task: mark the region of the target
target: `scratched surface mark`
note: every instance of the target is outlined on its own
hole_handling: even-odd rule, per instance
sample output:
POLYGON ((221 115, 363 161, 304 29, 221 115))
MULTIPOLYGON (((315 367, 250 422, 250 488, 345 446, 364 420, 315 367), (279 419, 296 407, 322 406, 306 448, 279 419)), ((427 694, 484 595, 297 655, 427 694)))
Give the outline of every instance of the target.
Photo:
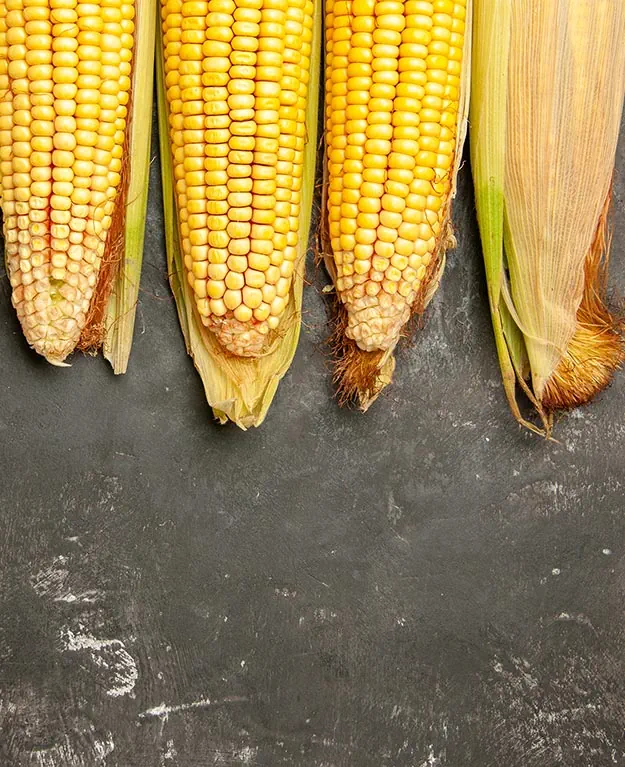
MULTIPOLYGON (((467 167, 454 217, 460 236, 442 287, 428 315, 427 329, 400 358, 395 385, 366 417, 336 409, 321 344, 326 326, 318 279, 305 293, 305 330, 296 358, 263 428, 248 434, 211 424, 200 382, 183 347, 165 274, 158 172, 155 160, 135 350, 128 375, 116 381, 103 363, 78 357, 70 371, 49 368, 26 350, 10 305, 6 277, 0 283, 0 370, 2 450, 0 464, 0 767, 608 767, 625 764, 625 377, 620 375, 606 396, 558 424, 559 444, 547 444, 519 431, 505 408, 492 341, 467 167)), ((620 149, 616 189, 613 287, 625 295, 625 153, 620 149)))

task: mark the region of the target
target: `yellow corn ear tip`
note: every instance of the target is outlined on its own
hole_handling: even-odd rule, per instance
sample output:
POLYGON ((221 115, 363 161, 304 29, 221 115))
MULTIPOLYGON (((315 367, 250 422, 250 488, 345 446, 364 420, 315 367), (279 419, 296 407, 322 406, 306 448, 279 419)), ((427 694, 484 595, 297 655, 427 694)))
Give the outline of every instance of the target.
MULTIPOLYGON (((73 336, 67 339, 60 339, 57 334, 57 338, 52 339, 45 338, 36 340, 30 344, 32 349, 45 359, 50 364, 57 367, 69 367, 71 366, 63 361, 73 352, 78 340, 73 336)), ((23 331, 28 341, 29 335, 27 330, 23 331)))
POLYGON ((334 321, 334 327, 329 341, 334 363, 333 370, 333 381, 339 405, 358 408, 361 412, 366 412, 385 388, 391 383, 395 365, 395 361, 391 348, 390 353, 380 350, 370 352, 364 351, 348 333, 350 317, 347 308, 334 293, 330 300, 336 304, 331 311, 334 321))
POLYGON ((345 335, 352 340, 365 352, 373 353, 378 351, 382 352, 395 347, 400 337, 402 329, 411 315, 410 307, 401 297, 391 296, 383 292, 380 296, 364 296, 347 306, 347 326, 345 330, 345 335))
POLYGON ((258 323, 256 326, 247 322, 242 322, 233 317, 222 319, 211 319, 207 326, 215 335, 223 349, 236 356, 245 357, 260 357, 267 344, 268 328, 264 323, 258 323))

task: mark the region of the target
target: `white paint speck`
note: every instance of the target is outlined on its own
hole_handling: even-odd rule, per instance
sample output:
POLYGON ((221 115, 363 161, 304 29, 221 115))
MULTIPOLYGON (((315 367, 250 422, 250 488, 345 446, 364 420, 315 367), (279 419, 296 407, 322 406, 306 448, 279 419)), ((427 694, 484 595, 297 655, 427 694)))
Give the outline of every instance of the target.
POLYGON ((140 719, 158 718, 163 719, 167 719, 170 714, 183 713, 189 711, 209 708, 218 705, 223 705, 231 703, 247 702, 247 697, 237 696, 229 696, 222 699, 213 700, 207 697, 203 698, 187 703, 183 703, 175 705, 169 705, 164 702, 143 712, 138 715, 140 719))
POLYGON ((104 761, 109 754, 114 750, 114 742, 112 738, 112 733, 108 732, 106 741, 94 740, 92 748, 97 761, 104 761))
POLYGON ((80 624, 79 630, 75 632, 66 627, 61 633, 61 643, 65 652, 88 652, 92 662, 97 668, 106 670, 108 678, 107 695, 114 697, 118 697, 130 694, 133 690, 138 679, 138 669, 134 659, 127 650, 122 640, 116 639, 101 639, 94 637, 84 625, 80 624))
POLYGON ((246 746, 241 749, 235 752, 234 756, 244 765, 251 765, 255 763, 258 751, 259 750, 255 747, 246 746))
POLYGON ((274 593, 279 596, 289 599, 290 598, 295 598, 297 595, 297 591, 291 590, 286 587, 278 588, 274 589, 274 593))
POLYGON ((420 767, 443 767, 444 762, 442 761, 444 758, 444 754, 436 755, 434 749, 433 745, 430 745, 428 749, 429 752, 426 760, 422 763, 420 767))
POLYGON ((554 619, 560 622, 573 622, 588 626, 593 628, 593 625, 591 621, 585 614, 581 613, 571 613, 562 611, 554 619))
POLYGON ((39 597, 51 597, 55 602, 76 603, 94 603, 101 599, 103 595, 100 591, 93 589, 80 590, 75 593, 70 586, 71 573, 68 567, 68 557, 61 555, 54 557, 51 564, 37 572, 30 580, 32 586, 39 597))
POLYGON ((316 622, 324 622, 328 621, 333 620, 338 617, 338 613, 326 607, 320 607, 314 609, 314 618, 316 622))
POLYGON ((395 501, 394 495, 392 491, 389 494, 387 504, 387 518, 391 524, 397 524, 401 519, 403 515, 403 510, 395 501))
POLYGON ((612 553, 611 549, 607 548, 604 548, 602 551, 603 555, 608 556, 610 556, 612 553))
POLYGON ((62 742, 43 749, 36 749, 31 752, 31 757, 35 760, 37 767, 83 767, 88 764, 95 765, 105 765, 108 757, 115 748, 112 733, 108 732, 104 740, 96 739, 89 745, 84 745, 78 752, 66 736, 62 742))
POLYGON ((246 666, 246 662, 245 660, 241 660, 240 664, 241 668, 244 668, 246 666))
POLYGON ((553 568, 552 571, 551 570, 553 576, 558 576, 562 573, 561 572, 560 568, 553 568))
POLYGON ((166 764, 169 762, 170 764, 174 760, 177 755, 177 753, 173 739, 168 739, 165 748, 162 752, 160 761, 161 767, 172 767, 166 764))

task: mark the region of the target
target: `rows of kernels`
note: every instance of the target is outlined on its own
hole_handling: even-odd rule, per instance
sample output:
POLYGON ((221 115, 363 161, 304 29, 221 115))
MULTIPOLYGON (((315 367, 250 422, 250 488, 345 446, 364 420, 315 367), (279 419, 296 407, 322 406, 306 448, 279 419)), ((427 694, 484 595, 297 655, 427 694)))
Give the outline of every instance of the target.
POLYGON ((265 332, 279 323, 279 317, 271 313, 271 308, 282 259, 281 241, 284 218, 276 213, 276 198, 278 194, 278 140, 281 134, 280 117, 280 85, 285 59, 285 31, 289 0, 278 0, 274 2, 262 4, 256 60, 257 67, 254 94, 256 129, 250 173, 251 208, 250 213, 250 250, 245 274, 246 292, 241 299, 253 313, 253 317, 265 332))
MULTIPOLYGON (((10 86, 15 117, 11 135, 0 135, 0 154, 11 159, 11 202, 4 194, 5 236, 14 303, 28 340, 36 349, 50 358, 63 359, 74 347, 86 320, 110 218, 100 215, 99 229, 86 232, 92 243, 87 242, 84 233, 93 223, 93 193, 94 173, 84 154, 106 150, 110 141, 101 113, 109 105, 118 116, 119 104, 129 100, 133 5, 127 2, 123 8, 124 23, 106 27, 112 13, 113 21, 120 15, 119 2, 104 0, 101 5, 78 4, 72 0, 8 0, 6 16, 10 86), (114 71, 107 89, 99 79, 100 58, 105 65, 108 49, 117 50, 116 57, 127 61, 125 73, 114 71)), ((114 152, 120 159, 125 125, 112 137, 118 148, 100 157, 108 182, 106 189, 111 207, 120 178, 115 172, 114 152)))
POLYGON ((348 52, 352 28, 348 22, 351 3, 340 0, 326 0, 326 88, 325 92, 326 110, 326 144, 328 156, 328 225, 332 248, 338 265, 342 258, 340 243, 340 228, 343 182, 343 168, 345 161, 347 138, 345 130, 347 95, 348 52), (347 38, 341 41, 335 39, 335 33, 347 38))
POLYGON ((332 246, 338 274, 337 288, 349 314, 348 334, 365 350, 391 347, 396 341, 437 248, 450 187, 450 173, 453 161, 465 16, 465 0, 380 0, 356 0, 334 3, 328 45, 328 109, 327 132, 330 187, 328 203, 332 246), (349 58, 337 64, 337 51, 349 58), (349 33, 340 32, 338 43, 336 31, 348 25, 349 33))
MULTIPOLYGON (((227 88, 228 98, 226 106, 230 124, 225 167, 227 179, 222 201, 224 212, 220 217, 224 231, 223 242, 215 243, 225 250, 222 257, 225 261, 217 264, 214 284, 210 286, 214 296, 215 308, 211 302, 211 311, 217 316, 223 316, 230 312, 236 321, 244 326, 251 321, 260 304, 255 300, 257 288, 249 284, 246 277, 249 262, 256 264, 261 253, 262 243, 256 241, 258 232, 252 229, 257 223, 252 212, 259 206, 254 194, 252 170, 257 161, 257 155, 263 148, 264 137, 257 137, 257 131, 264 126, 257 123, 255 106, 257 98, 264 93, 263 88, 272 88, 276 84, 262 76, 264 65, 260 45, 263 20, 261 0, 238 0, 232 12, 232 36, 227 88)), ((258 325, 257 329, 261 334, 267 331, 266 325, 258 325)), ((266 243, 272 240, 273 232, 267 234, 266 243)), ((225 322, 225 333, 231 323, 225 322)), ((276 162, 272 154, 269 160, 276 162)), ((256 344, 261 340, 256 335, 256 344)), ((263 42, 268 36, 262 35, 263 42)))
POLYGON ((12 202, 5 198, 3 206, 8 270, 13 290, 12 299, 29 342, 43 352, 48 334, 52 339, 47 349, 53 353, 64 346, 67 335, 73 329, 70 323, 73 305, 62 300, 58 306, 51 307, 49 283, 50 267, 50 224, 47 213, 49 202, 47 185, 51 176, 50 166, 52 134, 50 107, 51 101, 51 58, 50 11, 47 6, 27 1, 7 3, 8 83, 8 95, 12 100, 12 129, 1 150, 11 157, 11 169, 12 202))
POLYGON ((6 2, 1 2, 0 7, 0 178, 2 189, 1 195, 3 204, 3 210, 5 237, 5 254, 9 260, 12 254, 17 254, 17 223, 15 217, 15 201, 13 187, 12 148, 13 112, 13 99, 10 90, 9 65, 8 19, 14 12, 10 11, 6 2))
MULTIPOLYGON (((181 46, 182 4, 181 0, 166 0, 162 7, 165 80, 166 95, 168 100, 169 110, 170 141, 174 160, 173 168, 175 191, 179 203, 181 221, 186 208, 186 187, 184 177, 183 122, 181 94, 179 81, 181 73, 181 61, 180 56, 181 46)), ((185 256, 189 251, 188 240, 185 244, 185 256)), ((187 234, 182 234, 182 224, 181 233, 183 237, 183 242, 187 234)))
POLYGON ((166 83, 182 244, 188 276, 202 321, 216 333, 222 345, 236 354, 257 355, 262 351, 269 330, 277 327, 286 308, 296 252, 304 137, 304 121, 312 28, 312 4, 311 0, 210 0, 207 4, 193 2, 182 4, 168 0, 162 9, 166 67, 166 83), (200 76, 202 88, 193 91, 190 76, 182 83, 184 75, 200 76), (203 5, 207 11, 204 27, 199 16, 203 5), (196 34, 185 35, 185 25, 196 34))
MULTIPOLYGON (((85 259, 93 260, 96 272, 105 248, 104 235, 110 226, 117 189, 121 180, 123 147, 130 97, 131 56, 134 28, 134 8, 132 3, 115 0, 100 0, 101 6, 88 6, 99 13, 100 17, 92 20, 79 14, 79 52, 83 52, 78 65, 77 128, 79 121, 87 133, 96 125, 97 113, 93 90, 99 87, 99 128, 95 145, 85 152, 92 170, 89 205, 85 232, 83 236, 85 259), (100 48, 93 50, 94 43, 100 48), (94 53, 96 60, 90 59, 94 53)), ((88 196, 75 190, 71 214, 81 219, 88 196)), ((94 273, 87 268, 90 290, 95 284, 94 273)), ((88 166, 80 166, 84 175, 87 170, 88 166)))
POLYGON ((206 33, 211 31, 210 18, 211 3, 200 0, 191 0, 178 5, 181 22, 179 30, 172 29, 170 36, 176 36, 176 41, 179 45, 179 61, 177 73, 177 96, 180 107, 180 114, 174 118, 178 123, 175 151, 178 168, 176 172, 177 185, 184 209, 182 226, 185 263, 189 282, 193 288, 195 281, 206 277, 206 253, 207 249, 205 232, 207 208, 206 197, 206 187, 209 174, 205 172, 205 110, 202 96, 204 88, 212 87, 204 75, 203 63, 206 52, 206 33))
POLYGON ((13 104, 9 92, 8 57, 7 28, 7 15, 8 11, 6 2, 0 2, 0 9, 0 203, 2 203, 5 185, 12 184, 11 143, 11 133, 13 125, 13 104))
MULTIPOLYGON (((51 53, 46 65, 49 69, 52 82, 51 102, 46 115, 49 119, 48 132, 41 130, 42 137, 50 137, 49 152, 45 169, 51 172, 40 183, 41 194, 50 200, 51 215, 50 234, 50 260, 52 285, 57 285, 70 295, 75 303, 73 319, 76 323, 75 331, 84 322, 88 309, 90 296, 83 294, 85 277, 80 273, 83 262, 82 222, 86 216, 77 217, 72 210, 76 196, 89 193, 89 177, 80 175, 80 166, 76 165, 76 154, 80 155, 82 143, 77 123, 78 83, 79 14, 76 2, 59 2, 55 0, 51 5, 51 53)), ((58 297, 53 286, 50 292, 50 303, 59 304, 58 297)))
POLYGON ((297 253, 297 249, 304 151, 306 138, 305 116, 309 76, 310 50, 312 35, 312 0, 290 0, 287 6, 284 45, 284 60, 280 85, 279 127, 280 131, 277 154, 276 199, 276 214, 274 242, 281 252, 281 257, 272 257, 272 265, 279 269, 279 275, 275 284, 275 295, 268 297, 270 315, 268 322, 270 327, 277 327, 287 302, 297 253))

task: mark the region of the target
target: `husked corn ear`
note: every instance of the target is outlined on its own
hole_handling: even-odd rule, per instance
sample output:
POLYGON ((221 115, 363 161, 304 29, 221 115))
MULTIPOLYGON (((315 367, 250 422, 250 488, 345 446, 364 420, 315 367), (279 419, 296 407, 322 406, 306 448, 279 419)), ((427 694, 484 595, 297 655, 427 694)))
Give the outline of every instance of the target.
POLYGON ((326 31, 326 139, 329 187, 327 196, 330 240, 337 275, 336 289, 347 311, 347 334, 364 351, 388 350, 395 345, 445 236, 455 154, 467 0, 327 0, 326 31))
POLYGON ((304 147, 306 138, 305 119, 311 49, 313 0, 165 0, 162 9, 165 79, 180 229, 186 272, 202 322, 215 333, 222 346, 237 356, 258 356, 265 350, 270 331, 277 329, 289 298, 297 250, 304 147))
POLYGON ((61 362, 75 347, 85 323, 95 288, 120 181, 130 91, 134 25, 134 4, 132 0, 101 0, 92 3, 73 0, 0 0, 0 158, 1 194, 7 267, 13 292, 12 299, 28 342, 52 362, 61 362))

